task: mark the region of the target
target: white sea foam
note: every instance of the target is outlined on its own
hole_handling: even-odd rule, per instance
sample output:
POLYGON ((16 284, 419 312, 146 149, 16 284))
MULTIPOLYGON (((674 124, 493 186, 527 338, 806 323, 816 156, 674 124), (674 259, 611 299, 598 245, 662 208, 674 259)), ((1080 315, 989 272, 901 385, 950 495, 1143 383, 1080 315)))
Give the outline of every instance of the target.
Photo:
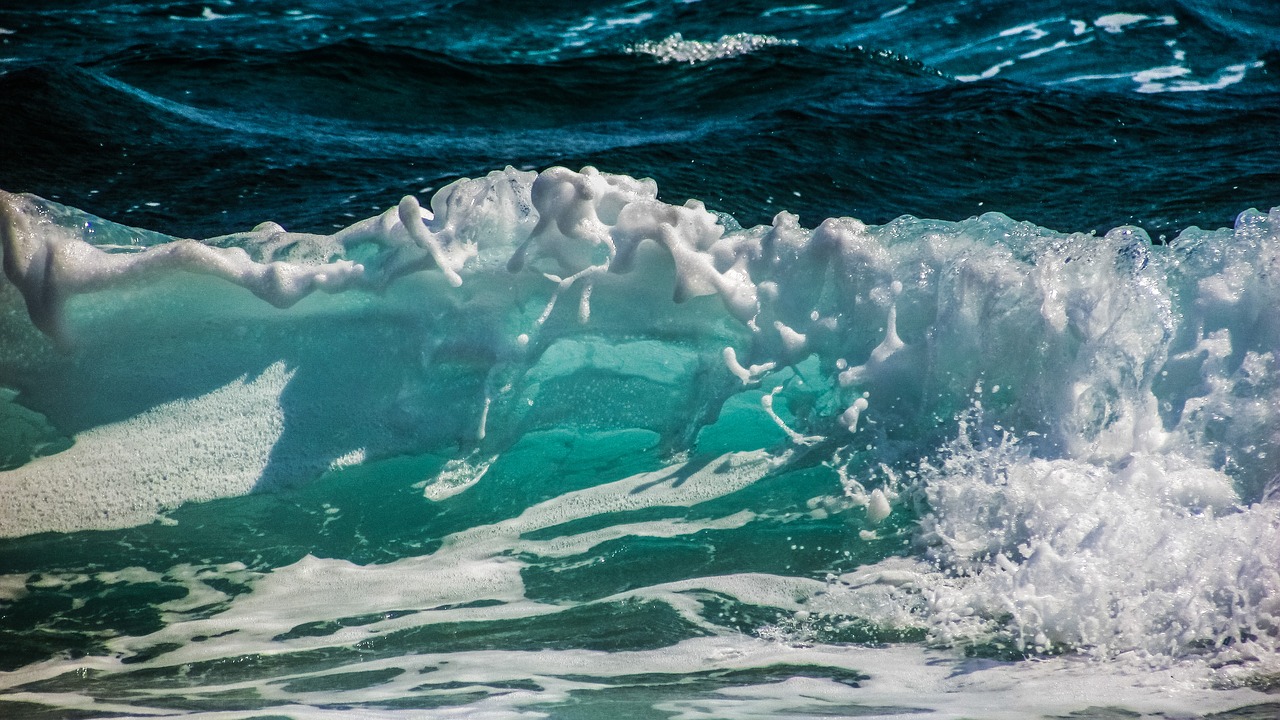
MULTIPOLYGON (((1143 34, 1143 41, 1164 41, 1143 57, 1158 56, 1168 52, 1170 60, 1155 66, 1133 64, 1131 60, 1121 58, 1108 64, 1116 66, 1115 71, 1064 76, 1054 72, 1049 84, 1129 80, 1135 83, 1131 89, 1139 93, 1196 92, 1220 90, 1242 82, 1250 72, 1263 67, 1262 61, 1238 63, 1207 71, 1201 70, 1202 63, 1188 63, 1188 52, 1179 46, 1179 41, 1158 29, 1178 26, 1178 19, 1172 16, 1152 16, 1123 12, 1104 15, 1092 21, 1058 18, 1013 26, 952 52, 949 57, 973 55, 977 59, 963 68, 970 71, 955 75, 959 82, 974 82, 990 79, 1014 69, 1036 73, 1043 57, 1092 44, 1107 36, 1151 30, 1156 32, 1143 34)), ((1093 46, 1095 54, 1110 52, 1108 42, 1093 46)))
POLYGON ((1265 66, 1261 60, 1250 63, 1233 65, 1222 68, 1209 78, 1197 79, 1189 68, 1184 65, 1169 65, 1136 72, 1131 76, 1138 85, 1137 92, 1146 93, 1179 92, 1202 92, 1222 89, 1239 83, 1244 80, 1249 70, 1256 70, 1265 66))
POLYGON ((1117 33, 1122 32, 1124 28, 1140 23, 1149 19, 1149 16, 1140 14, 1128 13, 1113 13, 1098 18, 1094 21, 1094 25, 1110 33, 1117 33))
POLYGON ((1280 507, 1270 503, 1241 508, 1230 477, 1173 453, 1135 454, 1114 467, 1070 460, 1034 458, 1007 435, 994 443, 977 448, 968 437, 958 441, 940 463, 923 466, 923 480, 932 511, 922 527, 939 566, 919 582, 927 603, 927 619, 942 640, 1000 640, 1017 649, 1043 652, 1065 647, 1111 660, 1123 653, 1143 658, 1205 654, 1221 664, 1278 657, 1280 644, 1280 580, 1280 507))
POLYGON ((992 78, 999 74, 1004 69, 1011 67, 1015 64, 1015 60, 1003 60, 977 74, 957 75, 956 79, 961 82, 975 82, 992 78))
POLYGON ((44 532, 128 527, 153 521, 161 510, 174 508, 184 502, 242 495, 251 491, 269 460, 270 453, 283 428, 283 415, 277 400, 292 375, 278 362, 254 378, 242 378, 199 398, 166 403, 133 418, 89 430, 74 437, 74 445, 62 452, 37 459, 17 469, 0 472, 0 537, 44 532))
MULTIPOLYGON (((351 642, 421 624, 528 617, 558 612, 566 607, 525 599, 521 556, 561 557, 586 551, 602 543, 622 537, 675 537, 705 530, 739 528, 752 518, 743 512, 701 521, 666 520, 614 525, 607 528, 543 540, 524 540, 523 535, 577 520, 656 507, 691 507, 719 498, 753 484, 785 460, 757 451, 729 454, 698 466, 680 464, 563 495, 529 508, 516 517, 449 535, 436 553, 377 565, 361 565, 343 560, 310 556, 268 573, 246 573, 240 565, 219 571, 253 587, 253 592, 233 598, 222 611, 212 617, 180 618, 152 635, 114 640, 113 647, 126 656, 157 644, 172 643, 181 648, 165 656, 163 664, 214 659, 229 652, 239 654, 279 652, 283 646, 298 650, 351 642), (276 636, 304 623, 406 610, 430 611, 427 615, 391 616, 321 637, 301 636, 282 643, 276 636), (191 638, 216 636, 234 631, 234 637, 215 645, 193 642, 191 638), (495 606, 469 606, 478 600, 501 602, 495 606)), ((176 577, 202 597, 210 594, 203 581, 212 574, 187 568, 176 577)), ((100 667, 120 669, 118 657, 100 667)), ((31 670, 39 675, 57 664, 31 670)), ((802 581, 815 590, 821 583, 802 581)))
POLYGON ((29 580, 29 576, 25 574, 10 574, 8 575, 0 575, 0 601, 7 602, 11 602, 25 597, 28 593, 27 585, 29 580))
MULTIPOLYGON (((373 707, 361 717, 405 719, 421 716, 421 711, 386 708, 398 698, 413 697, 443 701, 447 706, 432 709, 431 717, 532 717, 552 703, 573 699, 581 706, 620 683, 632 701, 642 699, 680 717, 765 718, 802 713, 821 717, 865 715, 869 709, 879 708, 882 716, 897 717, 929 712, 930 717, 958 720, 977 716, 999 720, 1020 720, 1029 716, 1066 715, 1092 708, 1119 706, 1143 714, 1189 717, 1265 702, 1269 696, 1249 690, 1209 691, 1181 667, 1154 672, 1123 672, 1068 658, 1018 664, 959 659, 948 653, 916 647, 815 646, 780 643, 736 634, 687 640, 658 650, 607 652, 582 650, 431 652, 358 662, 334 672, 323 671, 200 687, 201 693, 249 692, 279 704, 272 711, 298 718, 349 718, 351 703, 366 703, 373 707), (775 670, 780 667, 805 668, 809 674, 772 681, 742 681, 712 693, 682 692, 680 685, 653 685, 656 678, 714 678, 743 670, 775 670), (339 680, 351 672, 381 672, 386 679, 371 686, 343 691, 335 703, 335 691, 286 689, 291 680, 339 680), (842 672, 860 677, 856 686, 820 677, 821 672, 842 672), (536 683, 538 690, 506 690, 511 682, 536 683), (628 678, 650 678, 648 688, 628 678), (480 698, 462 696, 460 691, 474 691, 480 698)), ((5 697, 57 706, 150 715, 164 710, 134 704, 98 702, 68 694, 28 692, 5 697)), ((184 711, 183 716, 210 720, 234 717, 243 713, 184 711)), ((160 702, 180 694, 154 689, 147 694, 160 702)), ((100 660, 90 657, 82 665, 99 671, 100 660)))
POLYGON ((795 45, 797 41, 781 39, 773 36, 742 33, 724 36, 714 41, 685 40, 681 33, 676 33, 660 41, 648 41, 631 46, 627 51, 631 53, 651 55, 666 63, 678 62, 691 64, 745 55, 767 47, 782 45, 795 45))
MULTIPOLYGON (((793 668, 789 678, 738 681, 714 693, 683 693, 680 684, 652 686, 649 704, 688 717, 771 717, 784 710, 829 716, 875 706, 892 715, 925 710, 938 717, 1022 718, 1030 714, 1065 714, 1103 705, 1173 716, 1229 709, 1268 698, 1255 690, 1209 690, 1201 670, 1189 665, 1115 668, 1068 657, 1025 663, 966 660, 953 653, 916 646, 870 647, 814 643, 804 632, 828 615, 849 614, 902 625, 921 621, 918 608, 895 616, 903 597, 938 591, 936 572, 912 560, 897 558, 832 581, 749 573, 695 578, 629 591, 600 602, 641 598, 669 603, 687 620, 713 633, 655 650, 601 652, 584 650, 422 652, 352 659, 336 668, 298 668, 258 677, 200 684, 199 693, 248 692, 294 717, 331 717, 325 706, 367 703, 377 706, 412 696, 449 703, 441 715, 513 717, 574 697, 583 704, 632 678, 717 677, 733 671, 793 668), (728 634, 700 615, 706 593, 752 606, 775 608, 796 618, 786 633, 728 634), (352 673, 377 674, 379 682, 337 691, 326 681, 352 677, 352 673), (858 673, 856 686, 822 677, 833 672, 858 673), (446 699, 461 687, 479 695, 446 699), (514 680, 537 689, 504 690, 514 680)), ((175 567, 164 575, 134 567, 93 578, 103 583, 176 581, 193 591, 187 599, 166 605, 170 625, 148 636, 109 641, 118 656, 88 657, 75 664, 100 676, 136 669, 156 673, 213 660, 368 644, 397 632, 435 623, 528 618, 562 612, 566 606, 527 601, 520 572, 524 556, 568 557, 622 534, 667 538, 711 528, 734 528, 751 519, 742 513, 695 522, 668 520, 628 524, 545 540, 529 540, 523 536, 577 519, 653 506, 689 506, 723 497, 757 480, 774 464, 761 452, 726 457, 690 474, 678 466, 569 494, 539 504, 515 518, 457 533, 433 555, 368 566, 311 556, 268 573, 253 573, 236 564, 217 568, 175 567), (277 635, 308 622, 358 617, 369 619, 322 636, 303 634, 285 640, 277 635), (229 597, 204 582, 220 576, 251 587, 251 592, 229 597), (120 659, 159 644, 177 648, 159 657, 124 666, 120 659), (195 611, 212 603, 222 609, 209 618, 195 611), (499 602, 485 607, 467 607, 479 598, 499 602), (218 643, 193 640, 221 634, 218 643)), ((93 705, 146 714, 170 698, 189 697, 192 687, 155 687, 135 701, 93 705)), ((52 660, 0 676, 0 688, 60 675, 67 664, 52 660)), ((67 708, 88 707, 88 698, 35 690, 5 697, 67 708)), ((399 718, 415 716, 384 708, 377 716, 399 718)))

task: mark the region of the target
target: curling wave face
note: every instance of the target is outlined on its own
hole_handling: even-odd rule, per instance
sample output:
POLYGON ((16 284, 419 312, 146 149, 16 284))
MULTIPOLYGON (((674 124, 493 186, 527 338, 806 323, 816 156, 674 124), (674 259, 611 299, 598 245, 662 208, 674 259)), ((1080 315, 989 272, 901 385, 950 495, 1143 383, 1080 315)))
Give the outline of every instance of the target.
MULTIPOLYGON (((415 198, 330 235, 291 233, 273 223, 203 242, 126 228, 32 196, 0 196, 5 275, 0 362, 0 418, 18 428, 0 456, 0 534, 16 536, 175 521, 181 503, 283 488, 325 487, 380 471, 411 479, 422 504, 461 509, 488 484, 525 483, 523 501, 445 522, 384 566, 308 557, 245 581, 245 567, 212 569, 254 589, 141 638, 115 641, 150 667, 209 661, 221 652, 193 641, 240 629, 235 652, 315 649, 353 640, 289 631, 306 612, 276 596, 312 587, 316 623, 389 612, 368 630, 389 637, 418 623, 457 622, 480 600, 490 617, 533 618, 616 602, 655 602, 683 618, 673 642, 738 630, 801 643, 916 638, 1001 656, 1066 652, 1236 668, 1245 677, 1275 672, 1280 640, 1280 319, 1280 211, 1242 213, 1233 230, 1189 230, 1162 246, 1135 228, 1067 235, 992 213, 957 223, 903 217, 880 227, 836 217, 807 230, 789 213, 751 229, 696 202, 663 203, 653 181, 556 167, 538 173, 508 169, 443 187, 424 208, 415 198), (639 547, 694 535, 714 545, 776 536, 789 523, 809 524, 837 553, 818 557, 792 542, 785 568, 748 554, 725 566, 641 573, 622 587, 583 568, 622 539, 639 547), (745 628, 724 605, 781 612, 745 628), (447 578, 439 592, 397 585, 404 576, 447 578), (577 477, 594 452, 608 482, 577 477), (553 455, 577 471, 538 472, 553 455), (386 593, 354 593, 355 585, 392 583, 386 593), (300 573, 330 585, 289 584, 300 573)), ((381 559, 362 535, 352 560, 381 559)))

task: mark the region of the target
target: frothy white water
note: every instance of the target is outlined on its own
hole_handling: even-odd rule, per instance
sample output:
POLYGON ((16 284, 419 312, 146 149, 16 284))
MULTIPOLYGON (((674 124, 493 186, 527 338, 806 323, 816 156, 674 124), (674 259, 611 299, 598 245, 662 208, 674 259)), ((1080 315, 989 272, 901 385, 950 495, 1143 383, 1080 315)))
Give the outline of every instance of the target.
POLYGON ((761 452, 730 454, 698 468, 678 465, 559 496, 502 522, 473 528, 445 537, 442 549, 429 556, 406 558, 386 564, 361 566, 347 561, 307 556, 298 562, 254 578, 254 592, 234 599, 227 608, 212 618, 175 622, 153 635, 118 640, 112 647, 128 655, 158 644, 175 643, 182 647, 164 658, 164 665, 214 659, 226 655, 227 647, 190 642, 193 637, 235 633, 235 653, 268 653, 324 647, 423 624, 525 617, 556 612, 566 607, 526 600, 520 570, 526 566, 517 556, 559 557, 580 554, 600 544, 619 537, 670 537, 693 534, 705 529, 737 527, 749 520, 749 512, 701 522, 665 521, 613 525, 603 530, 560 536, 543 541, 521 539, 526 534, 581 519, 657 507, 692 507, 747 487, 784 461, 761 452), (282 643, 277 636, 305 623, 405 610, 432 611, 429 616, 394 617, 320 637, 301 637, 282 643), (500 602, 498 606, 466 607, 478 601, 500 602))
MULTIPOLYGON (((1231 673, 1206 674, 1204 666, 1186 661, 1103 665, 1077 656, 1018 663, 964 659, 954 652, 913 645, 875 647, 816 643, 811 632, 829 617, 857 616, 883 623, 947 622, 945 600, 957 581, 904 558, 826 581, 756 573, 701 577, 628 591, 586 605, 644 600, 665 603, 709 635, 650 650, 445 650, 410 647, 387 656, 371 649, 394 634, 445 623, 490 622, 552 616, 577 605, 529 601, 519 572, 529 558, 574 555, 617 536, 670 537, 747 522, 740 514, 690 523, 673 518, 530 541, 526 535, 577 520, 650 507, 693 507, 748 487, 782 462, 763 453, 740 453, 696 469, 680 465, 564 495, 534 506, 515 518, 456 533, 433 555, 368 566, 310 556, 270 572, 249 572, 241 565, 172 567, 164 576, 138 568, 96 575, 97 582, 178 582, 191 591, 188 597, 162 605, 168 625, 150 636, 109 640, 112 655, 43 662, 0 676, 0 689, 32 687, 3 697, 65 708, 155 716, 233 718, 244 713, 173 711, 169 703, 234 696, 271 704, 271 712, 302 718, 345 717, 357 706, 362 717, 419 718, 423 710, 395 710, 394 703, 405 698, 446 703, 432 717, 545 717, 557 703, 590 703, 622 688, 633 701, 684 717, 759 718, 788 715, 894 717, 923 712, 946 718, 982 717, 998 719, 1067 714, 1093 707, 1121 707, 1129 712, 1190 716, 1266 701, 1267 695, 1246 689, 1213 689, 1211 681, 1231 681, 1231 673), (265 657, 320 657, 347 647, 367 649, 334 667, 313 668, 308 660, 245 676, 231 672, 192 686, 179 680, 115 702, 39 688, 38 682, 65 680, 72 665, 81 678, 100 679, 116 674, 199 673, 265 657), (709 600, 727 598, 749 607, 776 609, 793 620, 751 635, 724 631, 707 607, 709 600), (291 629, 340 618, 366 618, 328 633, 282 635, 291 629), (890 616, 908 596, 928 598, 901 618, 890 616), (251 590, 232 597, 216 589, 229 581, 251 590), (157 646, 173 648, 159 657, 138 661, 138 654, 157 646), (726 685, 704 693, 696 683, 722 681, 726 685)), ((87 582, 87 577, 48 578, 42 584, 87 582)), ((1048 603, 1060 586, 1042 588, 1036 599, 1048 603)))
POLYGON ((151 522, 163 511, 187 502, 248 494, 257 482, 282 431, 283 415, 277 401, 291 375, 279 362, 251 381, 245 377, 197 399, 172 401, 124 421, 94 428, 74 438, 74 444, 62 452, 35 459, 16 470, 0 471, 0 537, 91 529, 123 528, 151 522))
MULTIPOLYGON (((325 674, 296 674, 264 682, 248 681, 201 688, 206 693, 253 693, 278 702, 269 712, 294 718, 326 720, 351 717, 356 703, 360 717, 399 720, 424 717, 422 709, 398 710, 387 706, 408 695, 453 704, 430 709, 430 718, 553 718, 558 702, 590 706, 593 693, 605 694, 617 687, 630 690, 629 701, 673 713, 675 717, 747 720, 785 716, 898 718, 921 714, 951 720, 976 717, 1007 720, 1121 707, 1127 712, 1176 717, 1195 717, 1265 702, 1268 696, 1249 690, 1205 690, 1196 674, 1172 667, 1156 673, 1124 672, 1070 659, 1051 659, 1022 664, 959 659, 948 653, 913 647, 804 647, 739 636, 691 639, 659 650, 623 652, 572 650, 527 652, 485 651, 422 654, 362 663, 328 675, 339 683, 352 671, 384 674, 388 679, 371 687, 345 691, 336 704, 333 692, 288 688, 324 685, 325 674), (855 683, 798 674, 784 679, 745 681, 713 693, 681 692, 679 679, 777 673, 785 667, 797 672, 840 671, 860 677, 855 683), (502 690, 514 683, 535 684, 539 689, 502 690), (424 689, 424 679, 441 689, 424 689)), ((6 696, 15 700, 46 703, 69 709, 129 713, 131 717, 171 717, 179 714, 159 706, 102 702, 72 695, 31 692, 6 696)), ((216 720, 246 718, 245 712, 183 711, 180 717, 216 720)), ((618 711, 604 700, 600 712, 618 711)), ((151 691, 162 703, 167 693, 151 691)))
POLYGON ((660 41, 647 41, 628 48, 629 53, 652 55, 664 63, 680 62, 692 64, 744 55, 766 47, 781 45, 794 45, 797 41, 781 39, 773 36, 744 33, 722 36, 719 40, 711 41, 686 40, 681 33, 676 33, 660 41))
POLYGON ((1116 465, 1036 457, 1006 433, 967 429, 937 459, 920 464, 919 487, 930 508, 921 525, 924 558, 907 562, 895 558, 840 579, 851 596, 885 603, 876 613, 912 618, 934 638, 947 645, 981 645, 1039 654, 1065 651, 1134 664, 1164 666, 1173 658, 1201 658, 1220 671, 1220 681, 1280 671, 1280 508, 1274 502, 1241 506, 1229 476, 1176 454, 1134 454, 1116 465))

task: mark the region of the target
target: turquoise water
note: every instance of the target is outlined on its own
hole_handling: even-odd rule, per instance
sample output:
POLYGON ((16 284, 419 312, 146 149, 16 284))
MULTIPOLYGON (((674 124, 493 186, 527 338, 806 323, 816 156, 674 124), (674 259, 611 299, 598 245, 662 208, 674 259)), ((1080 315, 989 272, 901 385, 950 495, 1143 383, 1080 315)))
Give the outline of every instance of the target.
POLYGON ((634 4, 505 16, 478 7, 387 4, 376 12, 316 4, 133 4, 2 11, 4 154, 0 194, 0 707, 6 717, 657 717, 1264 717, 1274 714, 1280 627, 1280 322, 1280 230, 1272 149, 1274 35, 1264 10, 1021 7, 954 2, 848 8, 634 4))

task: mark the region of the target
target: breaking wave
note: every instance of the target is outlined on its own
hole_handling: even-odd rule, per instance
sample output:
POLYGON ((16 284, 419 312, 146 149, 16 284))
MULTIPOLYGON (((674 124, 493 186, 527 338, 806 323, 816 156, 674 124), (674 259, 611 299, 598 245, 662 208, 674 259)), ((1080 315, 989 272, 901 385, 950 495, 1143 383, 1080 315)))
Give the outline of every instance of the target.
MULTIPOLYGON (((1279 364, 1280 212, 1245 211, 1231 230, 1187 230, 1166 245, 1129 226, 1098 234, 1063 234, 993 213, 956 223, 904 217, 879 227, 837 217, 808 229, 789 213, 752 228, 696 202, 664 203, 651 180, 557 167, 539 173, 509 169, 445 186, 424 205, 415 197, 330 235, 289 232, 277 224, 197 241, 125 227, 34 196, 0 196, 5 277, 0 350, 0 534, 35 547, 96 541, 160 553, 216 536, 224 548, 206 560, 78 574, 8 574, 0 589, 18 613, 60 613, 134 589, 158 594, 163 620, 142 628, 119 617, 89 635, 25 640, 1 683, 11 699, 67 708, 68 691, 132 713, 185 706, 237 711, 321 705, 382 708, 391 703, 510 714, 566 702, 577 693, 637 692, 634 678, 709 674, 694 697, 646 684, 656 706, 751 715, 793 706, 800 684, 812 711, 836 714, 878 696, 889 713, 947 707, 950 680, 938 676, 908 700, 859 669, 893 667, 886 677, 928 676, 931 648, 957 648, 986 659, 1091 658, 1178 676, 1185 687, 1260 685, 1275 677, 1280 638, 1279 364)), ((1008 690, 1080 675, 1100 704, 1113 685, 1080 666, 1012 665, 990 668, 972 682, 1005 696, 1009 715, 1058 707, 1008 690)), ((1146 697, 1141 683, 1123 689, 1126 707, 1170 709, 1170 697, 1146 697)), ((1229 695, 1192 695, 1187 708, 1225 704, 1229 695)))

